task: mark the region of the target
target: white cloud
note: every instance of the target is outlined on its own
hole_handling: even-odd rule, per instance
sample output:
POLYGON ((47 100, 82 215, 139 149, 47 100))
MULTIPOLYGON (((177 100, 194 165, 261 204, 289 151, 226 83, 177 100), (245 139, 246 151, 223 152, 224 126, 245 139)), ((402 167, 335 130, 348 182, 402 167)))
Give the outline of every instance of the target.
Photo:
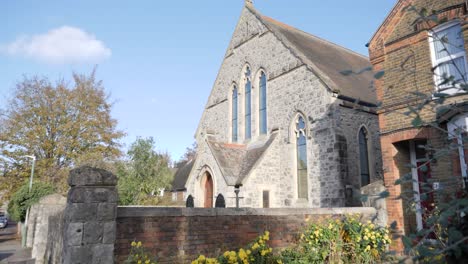
POLYGON ((38 60, 42 62, 55 64, 76 63, 95 63, 111 57, 111 51, 102 41, 98 40, 95 36, 75 27, 63 26, 58 28, 50 30, 47 33, 29 36, 23 36, 19 37, 13 42, 0 47, 0 51, 9 55, 16 56, 21 56, 38 60))

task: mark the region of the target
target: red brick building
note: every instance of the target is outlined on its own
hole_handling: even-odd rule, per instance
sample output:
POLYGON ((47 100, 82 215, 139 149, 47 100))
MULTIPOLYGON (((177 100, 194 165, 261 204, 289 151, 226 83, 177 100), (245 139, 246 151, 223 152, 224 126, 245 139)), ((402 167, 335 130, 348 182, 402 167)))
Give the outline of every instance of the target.
MULTIPOLYGON (((387 203, 389 224, 395 221, 400 234, 408 234, 426 226, 424 216, 442 196, 433 194, 432 189, 447 191, 462 187, 467 174, 466 165, 468 156, 462 145, 458 145, 464 134, 468 120, 466 103, 468 97, 461 90, 459 85, 467 80, 466 52, 468 47, 467 1, 457 0, 399 0, 372 38, 369 44, 370 59, 375 71, 385 71, 384 76, 375 82, 378 99, 382 104, 379 113, 379 123, 381 131, 381 142, 385 185, 390 193, 387 203), (437 92, 442 92, 451 95, 442 105, 436 104, 437 92), (398 197, 413 194, 416 201, 422 200, 414 205, 398 197), (458 84, 443 84, 444 76, 452 76, 458 84), (419 113, 422 122, 414 121, 415 113, 407 114, 412 109, 419 113), (406 177, 410 180, 400 185, 395 185, 395 180, 406 177), (421 111, 417 109, 424 100, 429 103, 421 111), (446 155, 439 155, 440 150, 447 150, 446 155), (446 105, 453 106, 448 110, 443 110, 446 105), (426 193, 429 199, 420 199, 426 193)), ((402 249, 402 244, 397 244, 396 249, 402 249)))

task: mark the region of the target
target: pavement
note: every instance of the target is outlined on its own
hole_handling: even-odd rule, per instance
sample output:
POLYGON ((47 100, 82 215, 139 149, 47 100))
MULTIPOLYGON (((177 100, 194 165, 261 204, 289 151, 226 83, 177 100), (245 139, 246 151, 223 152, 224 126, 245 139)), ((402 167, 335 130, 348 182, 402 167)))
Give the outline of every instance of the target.
POLYGON ((25 249, 21 247, 21 238, 17 234, 17 226, 15 222, 10 222, 6 228, 0 230, 0 264, 15 263, 15 264, 26 263, 30 264, 35 262, 31 258, 31 249, 25 249))

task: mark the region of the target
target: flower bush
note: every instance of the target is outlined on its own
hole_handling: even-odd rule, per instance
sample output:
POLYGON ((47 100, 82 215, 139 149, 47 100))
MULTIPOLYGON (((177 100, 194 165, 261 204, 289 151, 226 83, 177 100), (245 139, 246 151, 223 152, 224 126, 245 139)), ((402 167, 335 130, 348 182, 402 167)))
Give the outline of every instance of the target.
POLYGON ((311 224, 305 232, 301 236, 298 245, 281 252, 280 259, 285 263, 303 264, 308 263, 372 263, 379 262, 384 256, 388 246, 391 242, 388 229, 378 227, 370 222, 363 224, 354 217, 349 217, 342 220, 328 221, 322 224, 311 224))
POLYGON ((242 264, 260 264, 279 263, 283 262, 275 262, 275 261, 272 255, 272 248, 268 246, 266 242, 269 241, 269 232, 265 230, 265 233, 257 238, 247 247, 247 249, 242 248, 237 251, 226 251, 220 256, 216 258, 207 258, 203 255, 199 256, 196 260, 192 261, 192 264, 233 264, 237 263, 242 264))
POLYGON ((134 240, 131 244, 131 248, 130 253, 127 259, 124 263, 127 264, 155 264, 157 263, 154 259, 147 251, 142 245, 141 241, 135 242, 134 240))

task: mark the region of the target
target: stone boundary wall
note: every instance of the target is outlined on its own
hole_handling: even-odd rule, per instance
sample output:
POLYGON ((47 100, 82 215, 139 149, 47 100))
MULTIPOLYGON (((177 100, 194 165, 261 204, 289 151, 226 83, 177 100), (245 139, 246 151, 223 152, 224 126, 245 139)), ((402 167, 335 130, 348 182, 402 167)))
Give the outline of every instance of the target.
POLYGON ((321 221, 332 218, 339 218, 345 215, 354 214, 362 214, 362 221, 374 220, 376 216, 376 209, 367 207, 350 208, 283 209, 221 208, 206 209, 202 208, 166 208, 144 207, 117 207, 117 231, 114 255, 117 263, 122 263, 129 254, 132 241, 141 241, 144 247, 148 249, 152 255, 157 256, 158 263, 189 263, 201 254, 208 256, 217 256, 227 250, 233 250, 245 246, 266 230, 270 231, 270 245, 274 248, 285 248, 297 240, 298 236, 308 223, 321 221))
POLYGON ((45 252, 44 261, 39 263, 37 258, 35 263, 62 264, 63 240, 63 231, 64 215, 64 211, 61 212, 49 217, 48 223, 50 227, 48 231, 45 252))
MULTIPOLYGON (((57 223, 51 223, 50 218, 62 213, 65 208, 66 202, 66 198, 58 194, 53 194, 41 198, 38 203, 34 204, 30 209, 28 222, 27 239, 26 247, 32 248, 32 258, 36 259, 36 264, 49 263, 44 261, 47 247, 55 247, 60 239, 56 236, 49 239, 48 237, 50 232, 55 232, 57 227, 57 223)), ((59 234, 60 238, 61 234, 59 234)))

